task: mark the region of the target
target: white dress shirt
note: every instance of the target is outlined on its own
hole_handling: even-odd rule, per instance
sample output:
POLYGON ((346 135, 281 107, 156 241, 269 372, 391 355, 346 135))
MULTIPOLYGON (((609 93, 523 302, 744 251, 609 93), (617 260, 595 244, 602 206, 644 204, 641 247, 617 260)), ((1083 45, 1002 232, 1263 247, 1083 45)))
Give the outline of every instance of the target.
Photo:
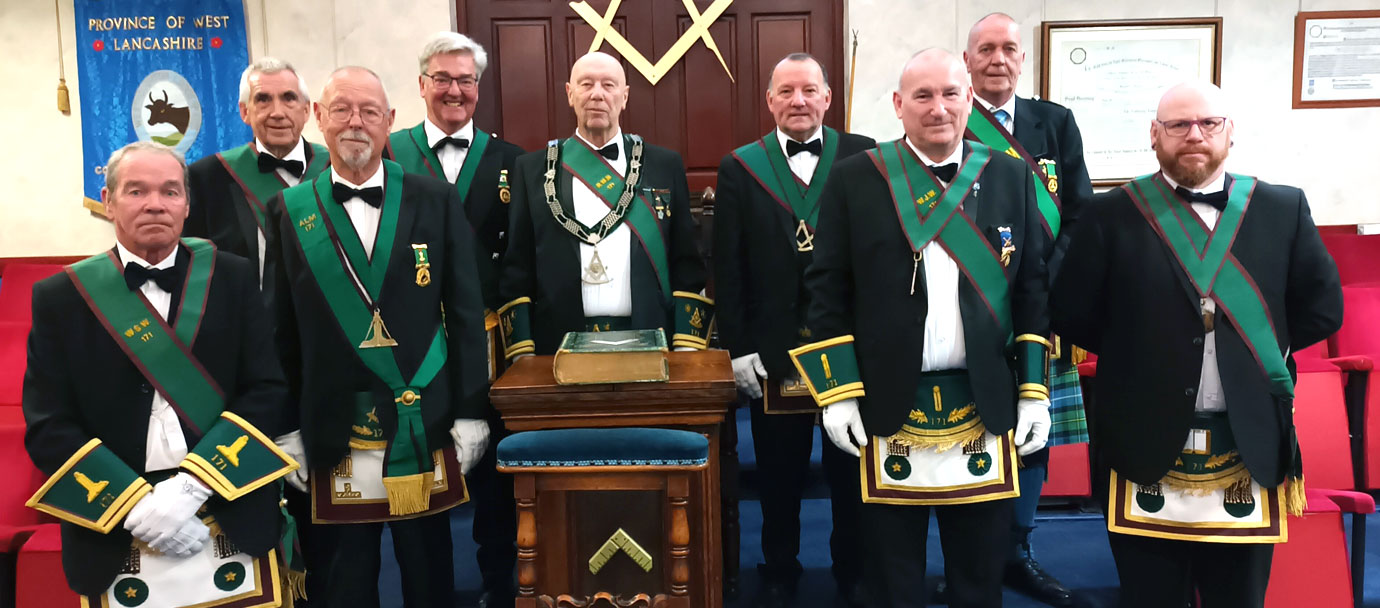
MULTIPOLYGON (((176 413, 162 393, 155 390, 152 402, 146 440, 144 471, 153 471, 177 468, 188 453, 187 444, 176 413)), ((170 309, 171 293, 158 286, 156 282, 149 280, 139 290, 159 315, 166 321, 170 309)), ((117 251, 122 267, 132 262, 145 268, 165 269, 174 267, 179 244, 166 258, 155 264, 138 257, 117 242, 117 251)))
MULTIPOLYGON (((469 149, 448 145, 436 151, 436 155, 440 163, 447 181, 454 184, 466 159, 469 149)), ((448 134, 444 132, 428 118, 424 122, 424 129, 427 139, 428 145, 433 147, 442 139, 448 136, 454 138, 467 140, 473 143, 474 126, 472 120, 453 133, 448 134)))
MULTIPOLYGON (((1215 337, 1215 331, 1205 333, 1203 356, 1199 386, 1196 394, 1195 411, 1224 411, 1226 407, 1219 370, 1215 337)), ((1191 207, 1207 226, 1209 231, 1214 230, 1221 212, 1209 203, 1192 202, 1191 207)), ((1222 191, 1225 186, 1225 172, 1202 188, 1188 188, 1191 192, 1212 193, 1222 191)), ((1210 314, 1215 314, 1215 302, 1209 298, 1199 300, 1202 310, 1210 314)), ((1167 175, 1162 175, 1172 189, 1181 186, 1167 175)))
MULTIPOLYGON (((381 216, 381 207, 377 208, 367 203, 358 197, 354 197, 341 204, 350 219, 356 234, 357 234, 367 257, 372 258, 373 249, 381 216)), ((361 184, 357 185, 342 177, 331 169, 331 178, 333 183, 339 183, 357 189, 362 189, 377 186, 384 187, 384 173, 381 163, 375 173, 361 184)), ((393 187, 401 187, 401 184, 392 184, 393 187)))
MULTIPOLYGON (((959 284, 960 272, 957 264, 936 239, 923 247, 921 252, 927 302, 922 359, 922 371, 936 371, 952 369, 966 369, 966 346, 963 323, 959 303, 959 284)), ((906 143, 918 156, 921 162, 931 166, 962 162, 963 148, 960 144, 949 157, 938 162, 931 160, 906 139, 906 143)))
MULTIPOLYGON (((257 232, 258 268, 261 288, 263 281, 266 248, 266 239, 262 227, 257 232)), ((297 144, 290 153, 280 160, 301 162, 305 172, 306 162, 304 141, 299 137, 297 144)), ((275 174, 289 187, 297 185, 301 182, 298 177, 280 167, 275 170, 275 174)), ((255 147, 258 153, 276 157, 263 146, 261 142, 255 139, 255 147)), ((266 205, 269 201, 259 201, 266 205)))
POLYGON ((975 95, 975 100, 991 113, 995 115, 997 110, 1003 110, 1007 112, 1009 116, 1006 126, 1008 133, 1014 135, 1014 131, 1016 115, 1016 95, 1012 94, 1008 100, 1001 106, 994 106, 979 96, 975 95))
MULTIPOLYGON (((597 250, 609 279, 608 283, 592 284, 581 281, 584 316, 632 316, 630 255, 631 251, 631 230, 622 222, 597 244, 597 250)), ((587 227, 597 225, 611 210, 601 197, 577 179, 572 179, 572 204, 577 221, 587 227)), ((615 144, 619 153, 617 160, 608 161, 620 177, 624 176, 628 162, 620 130, 613 137, 610 143, 615 144)), ((580 257, 580 270, 582 278, 594 256, 596 247, 583 242, 579 244, 580 257)), ((589 145, 597 151, 600 146, 595 146, 577 132, 575 136, 589 145)))
MULTIPOLYGON (((801 180, 808 186, 817 167, 820 157, 810 152, 802 152, 792 156, 787 156, 788 165, 794 175, 801 180)), ((775 132, 783 154, 786 154, 786 143, 793 140, 778 128, 775 132)), ((802 142, 807 144, 815 140, 820 140, 822 146, 822 127, 817 127, 814 133, 802 142)), ((787 184, 782 184, 782 187, 787 187, 787 184)))

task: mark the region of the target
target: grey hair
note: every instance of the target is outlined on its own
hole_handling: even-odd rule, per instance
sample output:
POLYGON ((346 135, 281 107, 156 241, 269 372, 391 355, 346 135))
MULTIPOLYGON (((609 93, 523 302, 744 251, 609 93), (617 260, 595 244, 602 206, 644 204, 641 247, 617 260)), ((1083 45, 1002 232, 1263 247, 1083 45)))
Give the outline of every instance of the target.
POLYGON ((455 53, 467 53, 472 56, 478 72, 477 76, 482 76, 487 67, 488 59, 487 54, 483 47, 468 36, 454 32, 446 31, 440 31, 428 38, 418 56, 419 66, 419 73, 425 74, 431 59, 437 55, 455 53))
POLYGON ((257 74, 272 74, 284 71, 291 71, 298 79, 298 91, 306 103, 310 104, 310 97, 306 81, 295 69, 291 64, 273 57, 262 57, 249 65, 242 73, 239 88, 239 102, 245 104, 249 103, 250 87, 250 77, 257 74))
POLYGON ((113 192, 118 190, 119 184, 119 171, 127 155, 132 152, 144 151, 165 154, 175 159, 181 168, 184 186, 187 180, 187 164, 184 156, 173 148, 153 141, 135 141, 118 149, 111 154, 106 163, 104 172, 106 188, 113 192))
MULTIPOLYGON (((804 62, 808 61, 816 64, 820 69, 825 91, 830 89, 827 70, 820 60, 810 53, 802 52, 794 52, 789 54, 778 62, 776 68, 787 62, 804 62)), ((775 68, 774 68, 769 79, 768 93, 774 86, 774 80, 775 68)))
MULTIPOLYGON (((367 67, 355 65, 349 65, 340 67, 331 72, 326 81, 326 86, 329 87, 330 83, 340 74, 345 72, 358 70, 370 74, 379 84, 380 89, 382 93, 386 111, 392 109, 388 94, 387 89, 378 73, 367 67)), ((323 100, 324 98, 324 87, 323 89, 323 100)))

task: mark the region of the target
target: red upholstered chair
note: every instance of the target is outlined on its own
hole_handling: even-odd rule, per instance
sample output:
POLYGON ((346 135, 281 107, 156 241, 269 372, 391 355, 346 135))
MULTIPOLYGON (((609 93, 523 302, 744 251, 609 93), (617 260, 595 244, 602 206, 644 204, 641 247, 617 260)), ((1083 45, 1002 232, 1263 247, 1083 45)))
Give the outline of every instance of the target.
POLYGON ((28 264, 16 263, 6 265, 0 286, 0 318, 8 322, 22 323, 26 326, 32 324, 31 294, 33 284, 62 270, 63 266, 55 264, 28 264))
POLYGON ((26 355, 27 337, 30 328, 27 324, 0 321, 0 407, 19 407, 22 401, 22 384, 26 366, 26 355))
POLYGON ((1358 605, 1353 595, 1352 573, 1348 568, 1343 512, 1325 493, 1309 490, 1308 495, 1308 509, 1302 517, 1288 517, 1289 541, 1276 546, 1265 604, 1266 608, 1293 608, 1303 606, 1317 606, 1338 607, 1358 605))
MULTIPOLYGON (((1312 588, 1312 593, 1332 593, 1334 588, 1349 589, 1355 605, 1361 605, 1365 547, 1365 516, 1375 510, 1374 500, 1368 494, 1356 492, 1344 391, 1345 378, 1342 369, 1324 359, 1296 359, 1298 375, 1295 389, 1294 416, 1308 493, 1309 507, 1303 518, 1290 518, 1289 542, 1278 548, 1271 578, 1271 588, 1291 589, 1297 586, 1312 588), (1340 536, 1333 537, 1333 528, 1340 534, 1340 513, 1352 513, 1351 570, 1345 568, 1346 547, 1340 536), (1313 565, 1309 569, 1287 569, 1279 561, 1281 553, 1313 565), (1335 523, 1325 523, 1334 505, 1339 509, 1335 523), (1313 537, 1313 533, 1324 534, 1327 538, 1313 537), (1295 522, 1305 521, 1296 529, 1295 522)), ((1302 603, 1284 602, 1272 605, 1285 606, 1304 605, 1335 606, 1347 603, 1307 601, 1302 603)))
POLYGON ((1380 265, 1375 262, 1380 259, 1380 235, 1334 234, 1323 233, 1322 238, 1324 244, 1336 263, 1343 286, 1344 285, 1373 282, 1380 282, 1380 265))
POLYGON ((1380 489, 1380 379, 1373 364, 1380 359, 1380 285, 1352 285, 1343 288, 1344 304, 1343 327, 1327 341, 1329 352, 1334 356, 1330 360, 1349 372, 1347 392, 1349 413, 1352 423, 1351 430, 1357 444, 1354 454, 1358 467, 1359 487, 1372 490, 1380 489))
POLYGON ((15 608, 76 608, 82 605, 79 596, 68 587, 61 561, 61 543, 60 532, 57 524, 46 524, 30 537, 23 547, 17 560, 16 571, 17 582, 15 594, 15 608))

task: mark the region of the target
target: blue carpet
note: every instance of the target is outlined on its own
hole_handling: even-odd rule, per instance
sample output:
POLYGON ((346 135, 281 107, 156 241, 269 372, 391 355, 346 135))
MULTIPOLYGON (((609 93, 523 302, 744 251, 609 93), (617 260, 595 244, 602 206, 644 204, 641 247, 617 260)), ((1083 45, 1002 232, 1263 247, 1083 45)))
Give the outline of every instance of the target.
MULTIPOLYGON (((1100 515, 1083 513, 1072 507, 1042 507, 1032 541, 1041 564, 1076 593, 1079 607, 1114 607, 1118 598, 1117 577, 1107 541, 1104 523, 1100 515)), ((806 501, 802 509, 802 552, 799 558, 806 571, 800 585, 798 605, 804 608, 834 606, 835 588, 829 569, 828 538, 831 527, 827 494, 819 464, 820 451, 818 435, 813 456, 815 464, 806 501)), ((724 608, 748 608, 759 584, 755 567, 762 559, 760 543, 761 510, 753 487, 755 464, 746 412, 739 408, 739 455, 742 466, 741 539, 741 593, 739 599, 727 603, 724 608)), ((474 606, 481 584, 474 562, 475 545, 471 539, 473 509, 468 505, 453 510, 451 523, 456 565, 457 606, 474 606)), ((1380 516, 1370 516, 1366 522, 1367 546, 1365 565, 1365 608, 1380 608, 1380 516)), ((385 534, 382 550, 383 568, 379 576, 383 608, 402 608, 398 570, 392 558, 391 539, 385 534)), ((937 525, 931 520, 928 544, 930 579, 941 576, 943 567, 937 525)), ((1004 605, 1011 608, 1035 608, 1045 605, 1008 590, 1004 595, 1004 605)))

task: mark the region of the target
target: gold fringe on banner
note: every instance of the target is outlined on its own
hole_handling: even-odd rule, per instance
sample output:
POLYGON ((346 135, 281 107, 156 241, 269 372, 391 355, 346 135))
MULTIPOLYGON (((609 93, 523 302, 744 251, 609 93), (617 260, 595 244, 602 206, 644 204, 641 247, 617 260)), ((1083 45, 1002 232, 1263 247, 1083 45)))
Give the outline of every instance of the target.
POLYGON ((59 65, 59 82, 57 90, 57 107, 60 112, 64 114, 70 114, 70 103, 69 92, 65 80, 65 72, 64 57, 62 45, 62 31, 60 17, 60 5, 58 0, 54 0, 55 15, 55 19, 57 26, 57 41, 59 65))

